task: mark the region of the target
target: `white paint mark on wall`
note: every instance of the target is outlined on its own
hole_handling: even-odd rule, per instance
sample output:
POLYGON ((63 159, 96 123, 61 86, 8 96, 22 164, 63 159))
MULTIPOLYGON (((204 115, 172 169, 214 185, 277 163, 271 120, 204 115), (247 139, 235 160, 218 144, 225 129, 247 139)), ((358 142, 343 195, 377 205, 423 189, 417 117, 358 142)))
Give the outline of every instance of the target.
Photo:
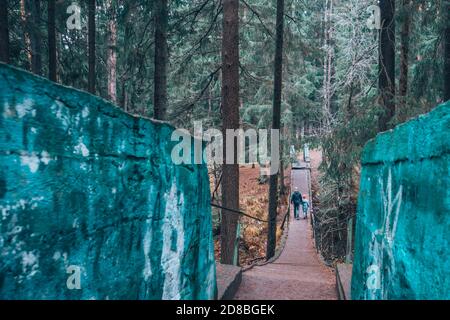
POLYGON ((55 100, 53 104, 50 109, 55 115, 57 119, 59 119, 64 128, 67 128, 69 125, 69 120, 67 108, 65 106, 61 101, 55 100))
POLYGON ((52 159, 48 152, 44 151, 42 151, 40 155, 35 153, 35 152, 30 153, 22 152, 20 159, 21 159, 21 165, 24 166, 28 166, 30 171, 33 173, 37 172, 39 168, 40 163, 42 163, 46 165, 48 165, 52 159))
POLYGON ((184 201, 182 193, 178 199, 177 195, 176 180, 174 179, 169 193, 164 195, 166 202, 164 221, 162 228, 163 236, 163 248, 161 258, 161 264, 165 273, 162 299, 167 300, 178 300, 182 297, 180 296, 181 288, 182 259, 184 251, 184 227, 180 204, 184 201), (176 234, 176 246, 175 250, 172 250, 172 237, 176 234))
POLYGON ((31 277, 36 274, 39 267, 38 256, 37 256, 32 252, 22 252, 22 271, 23 273, 27 273, 27 277, 31 277))
POLYGON ((90 112, 89 113, 89 109, 88 107, 84 107, 82 111, 82 117, 84 118, 88 117, 90 112))
POLYGON ((75 153, 80 154, 84 157, 90 156, 89 155, 89 150, 86 146, 82 141, 80 137, 80 139, 78 145, 75 146, 74 151, 75 153))
MULTIPOLYGON (((216 284, 215 277, 216 273, 215 264, 216 263, 212 262, 208 271, 207 280, 206 278, 207 284, 207 292, 208 290, 207 296, 211 297, 215 297, 214 296, 216 289, 216 284)), ((213 242, 211 239, 211 243, 208 256, 210 257, 214 257, 214 247, 213 242)))
POLYGON ((6 219, 8 216, 10 209, 11 211, 11 206, 9 205, 5 205, 7 206, 0 205, 0 208, 2 212, 2 220, 6 220, 6 219))
MULTIPOLYGON (((31 208, 32 210, 35 209, 40 201, 44 200, 44 197, 40 196, 41 197, 32 197, 32 198, 28 200, 24 199, 21 199, 13 203, 7 203, 3 205, 0 205, 0 210, 2 213, 2 219, 4 220, 13 212, 19 209, 24 210, 28 207, 27 206, 31 208)), ((14 223, 16 222, 12 221, 14 225, 14 223)))
POLYGON ((119 151, 124 151, 126 147, 126 143, 125 140, 122 140, 120 144, 120 148, 119 151))
POLYGON ((80 121, 81 119, 79 114, 76 114, 74 118, 75 119, 74 123, 75 121, 75 126, 78 127, 80 123, 80 121))
POLYGON ((50 164, 49 163, 52 159, 50 155, 47 151, 42 151, 41 154, 41 158, 40 160, 46 165, 50 164))
MULTIPOLYGON (((143 243, 144 259, 145 261, 143 273, 144 278, 146 281, 152 276, 151 263, 150 253, 151 249, 152 235, 152 227, 151 222, 152 220, 150 215, 149 217, 146 221, 146 231, 143 239, 143 243)), ((150 199, 153 194, 156 191, 154 186, 152 185, 149 190, 148 195, 150 199)), ((149 215, 153 214, 150 210, 149 215)), ((152 210, 152 208, 149 209, 152 210)))
POLYGON ((38 170, 40 162, 39 158, 34 152, 30 154, 22 154, 20 158, 21 160, 21 165, 24 166, 28 166, 31 173, 35 173, 38 170))
MULTIPOLYGON (((33 107, 32 109, 33 104, 33 100, 29 98, 26 98, 22 103, 18 103, 16 106, 16 111, 19 118, 22 118, 29 113, 33 111, 33 107)), ((35 116, 35 110, 33 114, 32 112, 32 116, 35 116)))
POLYGON ((13 235, 14 234, 19 234, 21 231, 22 233, 23 227, 21 226, 15 226, 9 234, 13 235))
POLYGON ((58 251, 56 251, 53 256, 53 260, 57 261, 58 260, 61 258, 61 253, 58 251))
POLYGON ((5 102, 3 106, 4 108, 3 116, 4 118, 8 118, 13 116, 13 113, 8 102, 5 102))
POLYGON ((151 267, 150 250, 152 238, 151 227, 151 221, 149 218, 147 221, 147 228, 143 241, 143 245, 145 264, 143 274, 145 281, 147 281, 152 275, 151 267))

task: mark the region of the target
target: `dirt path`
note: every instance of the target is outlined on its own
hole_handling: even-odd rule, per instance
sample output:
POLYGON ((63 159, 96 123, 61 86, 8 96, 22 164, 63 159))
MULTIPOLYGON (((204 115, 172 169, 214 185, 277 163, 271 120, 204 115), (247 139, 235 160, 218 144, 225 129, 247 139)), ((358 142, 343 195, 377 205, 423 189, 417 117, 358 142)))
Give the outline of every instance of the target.
MULTIPOLYGON (((337 295, 335 285, 335 277, 333 272, 321 262, 314 248, 312 241, 312 232, 309 218, 306 220, 294 220, 292 209, 288 236, 284 250, 278 259, 272 263, 262 266, 255 267, 243 273, 241 285, 235 297, 238 300, 297 299, 319 300, 328 299, 337 299, 337 295)), ((309 194, 309 188, 308 179, 309 174, 307 170, 292 170, 292 184, 293 188, 297 186, 302 194, 309 194)))

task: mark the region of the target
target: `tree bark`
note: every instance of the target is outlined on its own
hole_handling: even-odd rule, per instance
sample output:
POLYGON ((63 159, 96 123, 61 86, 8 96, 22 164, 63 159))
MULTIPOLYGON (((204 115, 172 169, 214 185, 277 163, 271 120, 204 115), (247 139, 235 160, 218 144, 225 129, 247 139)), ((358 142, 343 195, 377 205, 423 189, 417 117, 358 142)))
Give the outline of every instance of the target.
POLYGON ((395 0, 380 0, 381 18, 380 43, 379 54, 379 86, 381 102, 383 109, 382 113, 379 118, 379 130, 382 131, 389 129, 390 125, 389 123, 395 114, 395 22, 394 18, 395 10, 395 0))
POLYGON ((154 16, 155 22, 155 43, 154 66, 154 118, 157 119, 162 120, 166 119, 167 105, 167 75, 168 53, 167 35, 168 21, 168 7, 167 0, 155 0, 155 12, 154 16))
POLYGON ((31 65, 32 61, 31 54, 30 34, 29 29, 30 29, 29 24, 29 10, 27 2, 29 0, 21 0, 20 3, 20 11, 21 21, 23 32, 25 45, 25 49, 28 61, 28 66, 31 71, 31 65))
POLYGON ((117 78, 116 74, 117 60, 116 45, 117 47, 117 34, 116 11, 112 0, 107 0, 107 9, 109 17, 108 26, 108 38, 107 61, 108 83, 108 94, 109 100, 115 104, 117 103, 117 78))
POLYGON ((325 0, 325 8, 323 24, 324 28, 324 46, 325 50, 324 65, 323 94, 324 101, 323 106, 323 124, 325 131, 330 131, 331 120, 332 116, 337 112, 337 105, 334 101, 333 89, 334 83, 335 66, 334 65, 334 56, 333 23, 332 19, 333 11, 333 0, 325 0))
POLYGON ((95 45, 96 47, 95 40, 96 29, 95 20, 96 4, 96 0, 89 0, 88 7, 88 63, 89 67, 88 76, 88 91, 93 94, 97 93, 95 87, 96 79, 96 74, 95 70, 96 60, 95 45))
POLYGON ((444 18, 445 27, 444 32, 444 47, 445 45, 444 52, 444 101, 450 100, 450 0, 444 0, 443 12, 444 18))
POLYGON ((41 9, 40 0, 31 0, 30 3, 30 13, 31 11, 32 24, 30 32, 31 48, 31 71, 36 74, 41 75, 42 73, 42 46, 40 26, 41 22, 41 9))
POLYGON ((399 90, 399 96, 400 100, 398 113, 400 121, 406 121, 406 100, 408 89, 408 83, 409 61, 409 42, 411 23, 411 13, 412 5, 411 0, 402 0, 403 12, 403 20, 401 34, 400 59, 400 67, 399 90))
POLYGON ((48 0, 48 20, 47 24, 48 38, 48 72, 49 72, 48 76, 50 80, 56 82, 57 80, 57 57, 56 50, 57 52, 56 43, 56 37, 55 14, 55 6, 56 0, 48 0))
POLYGON ((5 63, 9 63, 9 39, 8 16, 8 2, 9 1, 5 0, 1 2, 0 9, 0 61, 4 62, 5 63))
MULTIPOLYGON (((283 38, 284 20, 284 0, 277 0, 276 27, 276 46, 274 72, 274 89, 273 108, 272 129, 280 130, 281 114, 282 79, 283 38)), ((270 176, 269 197, 269 221, 267 247, 267 260, 273 257, 275 253, 276 243, 276 222, 277 214, 278 192, 278 174, 273 174, 270 176)))
MULTIPOLYGON (((224 139, 223 159, 226 159, 226 154, 227 145, 225 135, 227 129, 239 129, 239 17, 238 13, 239 7, 239 0, 223 0, 223 24, 222 47, 222 80, 221 97, 224 139)), ((233 163, 224 163, 222 170, 222 205, 227 208, 239 210, 239 167, 237 161, 237 144, 234 142, 234 159, 233 163)), ((221 231, 221 263, 226 264, 232 264, 239 259, 234 254, 234 250, 237 228, 238 216, 230 211, 222 210, 221 231)))

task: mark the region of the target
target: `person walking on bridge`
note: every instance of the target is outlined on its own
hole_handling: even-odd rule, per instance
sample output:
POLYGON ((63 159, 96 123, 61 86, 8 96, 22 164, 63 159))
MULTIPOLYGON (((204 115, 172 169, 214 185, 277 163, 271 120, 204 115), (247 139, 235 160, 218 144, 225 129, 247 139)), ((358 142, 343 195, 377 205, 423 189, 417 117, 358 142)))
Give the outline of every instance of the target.
POLYGON ((307 215, 309 207, 309 202, 306 197, 306 195, 303 195, 302 204, 303 214, 303 218, 306 219, 307 219, 307 215))
POLYGON ((294 206, 294 218, 298 220, 299 220, 299 208, 302 203, 302 196, 300 192, 298 191, 298 187, 295 187, 293 194, 291 196, 291 202, 294 206))

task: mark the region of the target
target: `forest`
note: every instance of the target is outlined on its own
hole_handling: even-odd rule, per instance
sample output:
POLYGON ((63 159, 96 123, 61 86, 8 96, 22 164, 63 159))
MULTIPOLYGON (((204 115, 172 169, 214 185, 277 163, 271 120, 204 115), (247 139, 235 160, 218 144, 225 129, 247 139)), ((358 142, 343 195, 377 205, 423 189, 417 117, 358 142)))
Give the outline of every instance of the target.
POLYGON ((317 181, 313 181, 313 201, 316 220, 315 233, 321 240, 317 245, 325 260, 331 263, 345 259, 349 226, 354 222, 359 184, 361 151, 365 144, 379 133, 427 112, 450 98, 450 0, 248 0, 85 0, 0 0, 0 60, 61 84, 90 92, 109 101, 129 113, 168 122, 175 127, 193 130, 194 121, 202 121, 203 126, 227 129, 281 129, 281 172, 264 179, 258 176, 258 167, 242 168, 237 164, 209 165, 212 200, 221 207, 213 209, 217 256, 222 263, 246 265, 258 260, 271 258, 274 254, 290 192, 287 179, 291 161, 290 146, 300 151, 306 143, 323 154, 317 181), (230 214, 232 210, 244 212, 261 220, 230 214), (235 253, 236 233, 239 237, 238 258, 235 253), (252 185, 247 179, 258 181, 252 185))

